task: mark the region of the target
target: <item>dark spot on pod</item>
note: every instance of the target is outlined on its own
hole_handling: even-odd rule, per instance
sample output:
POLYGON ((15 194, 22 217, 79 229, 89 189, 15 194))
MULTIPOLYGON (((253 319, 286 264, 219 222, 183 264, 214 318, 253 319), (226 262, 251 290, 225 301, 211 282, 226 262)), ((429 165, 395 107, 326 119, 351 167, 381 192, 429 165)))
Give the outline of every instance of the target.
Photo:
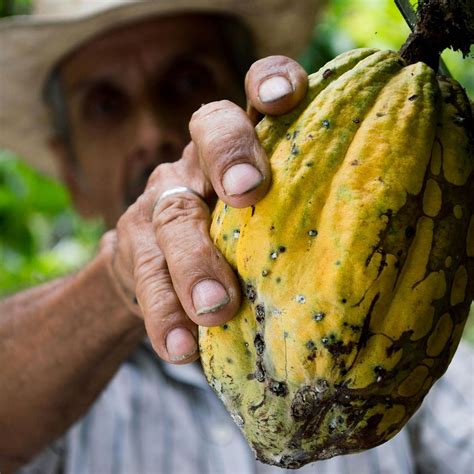
POLYGON ((281 278, 279 277, 277 277, 275 281, 277 282, 275 283, 280 283, 281 282, 281 278))
POLYGON ((223 330, 227 330, 229 328, 228 324, 225 324, 222 326, 223 330))
POLYGON ((324 128, 329 129, 330 127, 330 121, 326 119, 322 121, 322 125, 324 128))
POLYGON ((254 380, 256 378, 255 375, 256 374, 247 374, 247 380, 254 380))
POLYGON ((261 273, 262 277, 265 277, 269 275, 269 270, 265 269, 261 271, 263 272, 261 273))
POLYGON ((309 161, 311 162, 307 162, 306 161, 305 166, 309 168, 313 167, 314 163, 315 162, 309 161))
POLYGON ((467 119, 465 118, 467 117, 458 116, 460 115, 455 115, 452 120, 454 124, 459 126, 463 126, 467 119))
POLYGON ((327 381, 323 379, 318 379, 315 384, 315 386, 314 386, 317 393, 322 393, 326 392, 329 387, 329 385, 327 381))
POLYGON ((316 351, 314 351, 309 355, 307 356, 307 360, 310 361, 314 361, 316 358, 316 351))
POLYGON ((247 284, 245 288, 245 295, 250 302, 253 303, 254 303, 257 297, 257 295, 255 289, 251 284, 247 284))
POLYGON ((277 396, 284 397, 288 394, 288 390, 287 385, 285 382, 279 382, 274 380, 270 380, 268 384, 268 386, 269 390, 277 396))
POLYGON ((280 246, 278 250, 280 253, 284 253, 286 251, 286 247, 282 246, 280 246))
POLYGON ((233 360, 231 358, 227 357, 226 359, 227 363, 232 364, 233 362, 233 360))
POLYGON ((332 419, 328 424, 328 431, 332 432, 333 431, 337 428, 337 423, 335 419, 332 419))
POLYGON ((329 338, 327 337, 323 337, 322 336, 321 341, 323 345, 327 345, 329 342, 329 338))
POLYGON ((133 304, 137 305, 138 304, 138 300, 136 296, 134 296, 133 300, 133 304))
POLYGON ((261 334, 257 334, 254 340, 254 345, 256 349, 257 355, 262 355, 265 349, 265 343, 261 334))
POLYGON ((301 463, 296 460, 295 460, 289 455, 283 455, 280 459, 278 466, 287 469, 295 469, 301 467, 301 463))
POLYGON ((416 94, 413 95, 408 98, 409 101, 413 101, 417 99, 418 97, 418 95, 416 94))
POLYGON ((292 138, 295 139, 298 135, 299 134, 299 130, 295 130, 293 133, 292 138))
POLYGON ((311 237, 316 237, 318 235, 318 231, 316 229, 312 229, 308 231, 308 235, 311 237))
POLYGON ((275 251, 274 251, 270 253, 270 259, 272 260, 276 260, 278 256, 278 253, 275 251))
POLYGON ((329 68, 327 69, 323 72, 323 78, 326 79, 332 75, 333 74, 333 70, 329 68))
POLYGON ((347 327, 348 325, 349 327, 349 323, 345 322, 343 322, 343 326, 347 327))
POLYGON ((226 240, 227 242, 228 238, 227 234, 223 234, 223 237, 222 237, 225 242, 226 240))
POLYGON ((347 299, 346 298, 342 298, 341 302, 344 304, 347 303, 347 299))
POLYGON ((335 263, 336 266, 340 266, 341 263, 338 259, 335 263))
POLYGON ((313 314, 313 320, 318 321, 322 321, 324 319, 325 315, 325 313, 321 312, 317 312, 313 314))
POLYGON ((361 330, 361 326, 357 325, 352 325, 350 326, 353 331, 358 332, 361 330))
POLYGON ((288 132, 285 136, 286 139, 289 140, 291 139, 291 134, 289 133, 288 132))
POLYGON ((227 211, 228 210, 228 206, 226 203, 224 206, 224 210, 227 211))
POLYGON ((346 368, 344 368, 340 370, 341 377, 342 376, 343 376, 347 375, 348 371, 346 368))
POLYGON ((385 376, 387 372, 384 368, 380 366, 376 366, 374 369, 375 376, 376 378, 376 382, 381 382, 385 376))
POLYGON ((306 348, 309 350, 314 350, 316 346, 315 347, 315 343, 311 340, 309 340, 306 344, 306 348))
POLYGON ((273 225, 271 225, 270 230, 271 231, 275 230, 275 226, 273 225))
POLYGON ((264 321, 265 317, 265 310, 264 305, 260 304, 258 304, 255 309, 256 318, 259 323, 261 323, 264 321))
POLYGON ((255 213, 255 207, 253 204, 251 207, 251 217, 253 217, 255 213))
POLYGON ((355 166, 359 165, 359 161, 356 159, 354 160, 350 163, 352 165, 350 166, 355 166))
POLYGON ((377 117, 381 117, 385 116, 385 114, 381 112, 377 112, 376 115, 377 117))
POLYGON ((295 393, 292 401, 290 410, 293 418, 297 421, 303 420, 311 415, 319 398, 318 394, 314 388, 310 386, 304 386, 295 393))
POLYGON ((356 124, 360 123, 360 119, 359 118, 355 118, 351 121, 354 121, 352 122, 356 124))
POLYGON ((312 138, 313 140, 313 134, 309 133, 307 136, 307 138, 311 140, 312 138))
POLYGON ((326 347, 330 354, 336 357, 342 354, 349 354, 352 350, 353 344, 354 343, 350 342, 346 345, 344 345, 343 341, 337 341, 331 338, 331 342, 330 344, 326 344, 326 347))
POLYGON ((263 368, 262 363, 261 361, 257 361, 256 365, 255 378, 258 382, 264 382, 265 380, 265 372, 263 368))
POLYGON ((297 155, 299 154, 299 150, 298 146, 294 143, 293 142, 291 149, 291 154, 296 156, 297 155))
POLYGON ((405 234, 406 238, 410 238, 414 236, 416 231, 415 231, 414 227, 410 226, 407 226, 405 230, 405 234))

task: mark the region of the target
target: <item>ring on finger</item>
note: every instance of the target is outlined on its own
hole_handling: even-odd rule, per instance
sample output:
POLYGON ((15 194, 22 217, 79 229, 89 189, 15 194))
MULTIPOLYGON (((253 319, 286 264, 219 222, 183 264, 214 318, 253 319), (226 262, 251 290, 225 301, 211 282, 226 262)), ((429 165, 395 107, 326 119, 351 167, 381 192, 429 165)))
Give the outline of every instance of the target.
POLYGON ((154 204, 153 209, 154 210, 162 200, 170 196, 177 194, 181 194, 188 193, 193 194, 199 198, 205 203, 207 203, 205 199, 201 194, 194 190, 185 186, 176 186, 165 191, 159 195, 154 204))

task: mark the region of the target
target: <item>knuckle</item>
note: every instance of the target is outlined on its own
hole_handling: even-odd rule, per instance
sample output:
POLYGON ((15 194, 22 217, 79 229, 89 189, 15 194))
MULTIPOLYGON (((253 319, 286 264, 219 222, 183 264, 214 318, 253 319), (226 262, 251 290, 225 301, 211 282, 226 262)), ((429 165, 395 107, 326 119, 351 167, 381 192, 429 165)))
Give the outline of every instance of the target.
POLYGON ((160 181, 173 164, 171 163, 163 163, 158 166, 154 168, 148 179, 148 185, 152 185, 160 181))
POLYGON ((191 125, 197 121, 208 119, 216 114, 226 110, 231 109, 239 107, 232 102, 226 99, 223 99, 218 101, 214 101, 203 105, 196 111, 193 114, 191 118, 191 125))
POLYGON ((168 197, 158 204, 155 210, 155 217, 153 220, 156 232, 167 227, 184 224, 188 225, 194 221, 209 221, 209 212, 205 207, 199 197, 187 193, 183 193, 168 197))
POLYGON ((159 271, 164 268, 164 260, 163 255, 159 252, 153 251, 151 248, 138 253, 135 258, 134 267, 134 275, 138 287, 147 288, 149 283, 153 278, 154 284, 160 287, 169 281, 169 277, 167 276, 167 272, 159 271))

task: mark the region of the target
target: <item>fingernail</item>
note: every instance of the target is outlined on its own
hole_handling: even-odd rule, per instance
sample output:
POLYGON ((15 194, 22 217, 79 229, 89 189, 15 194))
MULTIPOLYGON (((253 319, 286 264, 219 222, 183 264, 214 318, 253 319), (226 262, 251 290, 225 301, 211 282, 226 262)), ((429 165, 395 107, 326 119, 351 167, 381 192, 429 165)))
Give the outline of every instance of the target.
POLYGON ((225 193, 229 196, 240 195, 255 189, 264 180, 261 174, 253 165, 242 163, 233 166, 225 172, 222 183, 224 188, 225 193))
POLYGON ((292 93, 293 92, 293 88, 291 84, 285 77, 281 76, 273 76, 263 82, 262 83, 259 88, 259 98, 262 103, 270 103, 278 100, 292 93))
POLYGON ((197 315, 216 312, 228 303, 230 299, 224 287, 217 281, 211 279, 202 281, 195 285, 192 291, 192 298, 197 315))
POLYGON ((171 361, 178 362, 186 359, 195 353, 198 349, 196 341, 193 335, 188 329, 179 327, 171 330, 166 337, 166 346, 171 361))

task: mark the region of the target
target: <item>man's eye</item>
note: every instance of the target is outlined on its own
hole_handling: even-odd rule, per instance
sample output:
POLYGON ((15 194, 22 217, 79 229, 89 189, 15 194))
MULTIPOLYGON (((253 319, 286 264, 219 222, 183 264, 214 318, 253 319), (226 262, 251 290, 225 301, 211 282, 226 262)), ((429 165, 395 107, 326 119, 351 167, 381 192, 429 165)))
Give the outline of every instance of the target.
POLYGON ((214 74, 207 65, 191 62, 187 62, 178 66, 171 72, 169 82, 169 88, 175 100, 184 100, 197 95, 201 100, 207 98, 207 96, 215 94, 217 88, 214 74))
POLYGON ((128 102, 124 94, 112 86, 105 86, 96 87, 96 88, 88 93, 86 99, 84 106, 84 115, 86 119, 96 121, 117 121, 123 118, 126 114, 128 107, 128 102))

